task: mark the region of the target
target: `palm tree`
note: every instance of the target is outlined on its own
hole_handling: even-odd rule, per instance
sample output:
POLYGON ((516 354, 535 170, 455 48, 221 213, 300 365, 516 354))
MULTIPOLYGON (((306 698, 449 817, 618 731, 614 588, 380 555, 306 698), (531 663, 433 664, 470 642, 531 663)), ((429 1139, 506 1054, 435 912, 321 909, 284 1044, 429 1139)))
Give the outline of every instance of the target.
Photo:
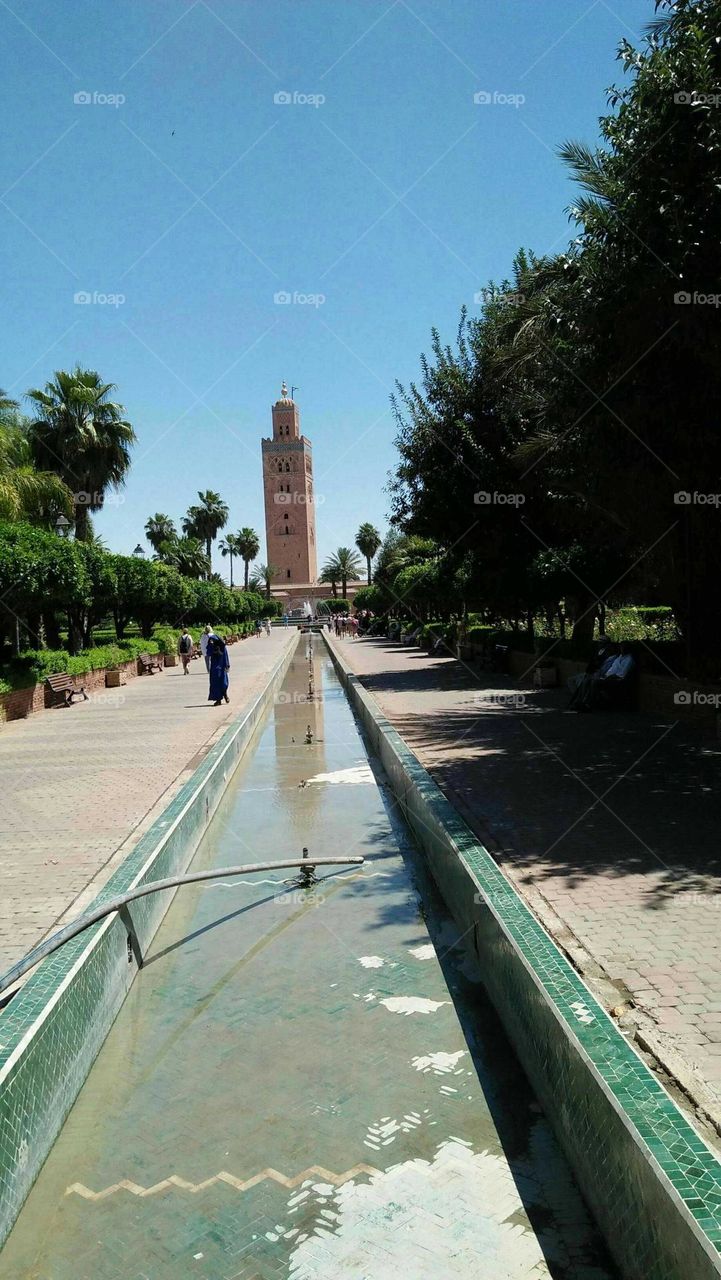
POLYGON ((75 537, 81 541, 87 538, 89 513, 103 508, 106 489, 118 489, 123 485, 130 465, 130 450, 136 438, 132 425, 123 416, 123 406, 109 398, 115 386, 103 382, 96 371, 84 370, 78 365, 70 372, 58 371, 44 389, 34 389, 27 392, 37 416, 29 423, 28 434, 33 461, 40 470, 55 472, 75 495, 75 537))
POLYGON ((236 535, 237 551, 243 560, 245 568, 244 587, 247 591, 249 583, 249 568, 251 561, 255 560, 260 550, 260 542, 257 533, 251 527, 242 527, 236 535))
POLYGON ((340 547, 335 554, 328 559, 322 571, 321 581, 341 582, 343 599, 347 597, 347 584, 349 579, 356 580, 361 567, 361 563, 358 556, 352 549, 345 547, 340 547))
POLYGON ((356 535, 356 545, 366 560, 367 570, 367 585, 371 584, 371 562, 381 544, 382 539, 377 529, 369 522, 364 522, 360 526, 356 535))
POLYGON ((11 521, 26 520, 32 523, 53 524, 60 514, 70 519, 74 514, 73 494, 55 473, 39 471, 33 466, 29 443, 16 404, 0 393, 0 518, 11 521))
POLYGON ((233 578, 233 556, 240 554, 237 535, 229 534, 219 544, 219 548, 223 557, 229 556, 230 560, 230 586, 232 590, 234 585, 233 578))
POLYGON ((251 588, 259 590, 263 590, 267 599, 271 599, 271 591, 272 581, 279 571, 277 567, 271 565, 261 564, 255 569, 251 584, 251 588))
POLYGON ((195 579, 206 577, 210 574, 210 563, 202 544, 198 539, 187 537, 175 539, 162 543, 153 558, 158 561, 172 566, 185 576, 195 579))
POLYGON ((145 527, 146 536, 153 549, 157 552, 163 543, 171 542, 177 538, 177 532, 173 520, 164 513, 157 513, 147 520, 145 527))
POLYGON ((228 523, 228 506, 215 491, 208 490, 204 492, 198 491, 199 503, 191 506, 182 522, 183 532, 190 537, 198 539, 205 543, 206 555, 211 561, 212 543, 218 533, 228 523))
POLYGON ((319 579, 319 583, 330 583, 333 597, 337 597, 337 585, 340 575, 340 571, 336 557, 330 557, 322 567, 319 579))

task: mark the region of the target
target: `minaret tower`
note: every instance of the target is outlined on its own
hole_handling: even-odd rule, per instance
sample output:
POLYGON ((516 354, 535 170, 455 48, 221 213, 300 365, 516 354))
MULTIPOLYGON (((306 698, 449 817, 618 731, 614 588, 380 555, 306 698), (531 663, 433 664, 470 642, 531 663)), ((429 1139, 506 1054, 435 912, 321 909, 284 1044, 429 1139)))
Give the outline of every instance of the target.
POLYGON ((287 385, 283 382, 280 397, 272 407, 272 438, 263 438, 261 443, 263 472, 267 550, 267 563, 277 569, 272 581, 276 587, 316 583, 317 576, 315 514, 312 467, 312 448, 310 440, 300 434, 300 417, 298 407, 288 394, 287 385))

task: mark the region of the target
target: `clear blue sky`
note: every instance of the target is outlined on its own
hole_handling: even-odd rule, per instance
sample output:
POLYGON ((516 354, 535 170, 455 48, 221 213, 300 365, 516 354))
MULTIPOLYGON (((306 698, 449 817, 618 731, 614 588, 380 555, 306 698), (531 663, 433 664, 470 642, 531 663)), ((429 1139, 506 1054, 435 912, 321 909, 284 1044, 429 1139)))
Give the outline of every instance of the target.
POLYGON ((217 488, 230 505, 232 530, 246 523, 264 531, 259 439, 270 431, 270 407, 284 378, 297 386, 303 431, 313 440, 320 557, 352 539, 362 519, 386 526, 385 478, 395 459, 389 397, 395 379, 413 379, 433 325, 452 340, 460 311, 490 278, 502 280, 521 244, 542 252, 562 247, 572 235, 565 212, 574 191, 554 150, 568 136, 594 142, 607 86, 622 79, 614 51, 623 35, 635 40, 654 12, 648 0, 271 0, 0 0, 0 38, 4 51, 1 225, 4 336, 0 384, 17 396, 78 360, 114 382, 139 437, 123 501, 99 514, 96 527, 113 550, 132 551, 149 514, 163 510, 178 520, 200 489, 217 488), (79 292, 125 296, 120 305, 74 302, 79 292), (273 301, 280 291, 325 297, 323 303, 273 301), (524 95, 522 106, 499 100, 498 95, 524 95), (89 104, 73 101, 78 92, 96 96, 89 104), (290 104, 273 101, 279 92, 296 96, 290 104), (124 94, 121 106, 98 99, 124 94), (479 91, 497 100, 477 105, 479 91))

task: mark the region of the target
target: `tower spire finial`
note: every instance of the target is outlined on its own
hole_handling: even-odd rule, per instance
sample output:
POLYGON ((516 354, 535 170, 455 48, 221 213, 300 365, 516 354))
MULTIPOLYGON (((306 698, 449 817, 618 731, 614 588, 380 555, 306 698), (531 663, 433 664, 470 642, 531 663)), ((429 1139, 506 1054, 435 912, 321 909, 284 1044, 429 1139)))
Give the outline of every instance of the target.
POLYGON ((284 379, 281 387, 281 399, 287 399, 288 395, 288 389, 284 379))

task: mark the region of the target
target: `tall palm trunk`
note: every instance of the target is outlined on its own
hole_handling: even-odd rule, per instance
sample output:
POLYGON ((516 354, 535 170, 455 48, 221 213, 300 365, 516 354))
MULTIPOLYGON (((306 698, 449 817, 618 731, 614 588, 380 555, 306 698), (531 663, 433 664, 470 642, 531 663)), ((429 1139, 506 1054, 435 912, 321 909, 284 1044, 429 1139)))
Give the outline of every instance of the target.
POLYGON ((367 566, 367 584, 370 585, 371 583, 371 561, 372 557, 369 555, 366 556, 367 566))
POLYGON ((342 595, 343 599, 347 599, 347 578, 343 575, 342 582, 342 595))
POLYGON ((244 563, 244 588, 247 592, 249 585, 249 568, 250 560, 245 558, 244 563))
POLYGON ((234 585, 233 576, 233 553, 231 552, 229 553, 230 569, 230 588, 232 589, 234 585))
POLYGON ((75 504, 75 539, 81 541, 87 541, 89 533, 89 508, 85 503, 75 504))

